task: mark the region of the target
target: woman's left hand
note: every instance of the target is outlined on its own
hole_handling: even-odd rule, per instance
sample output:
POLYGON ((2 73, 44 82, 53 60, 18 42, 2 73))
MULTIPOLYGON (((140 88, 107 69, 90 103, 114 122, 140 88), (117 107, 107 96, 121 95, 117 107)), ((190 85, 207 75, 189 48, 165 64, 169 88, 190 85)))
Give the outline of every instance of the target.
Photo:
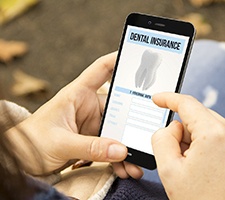
POLYGON ((59 171, 79 159, 89 160, 93 161, 116 162, 115 169, 119 176, 125 178, 130 175, 136 178, 142 177, 142 172, 137 166, 122 162, 127 157, 127 149, 123 144, 111 139, 97 137, 100 123, 105 103, 105 95, 98 95, 97 91, 111 76, 116 58, 116 53, 112 53, 98 59, 83 72, 79 77, 62 89, 49 101, 41 107, 33 114, 28 118, 18 125, 12 128, 9 132, 17 131, 17 134, 10 135, 10 139, 15 147, 17 155, 25 171, 34 175, 59 171), (23 137, 24 133, 26 137, 23 137))

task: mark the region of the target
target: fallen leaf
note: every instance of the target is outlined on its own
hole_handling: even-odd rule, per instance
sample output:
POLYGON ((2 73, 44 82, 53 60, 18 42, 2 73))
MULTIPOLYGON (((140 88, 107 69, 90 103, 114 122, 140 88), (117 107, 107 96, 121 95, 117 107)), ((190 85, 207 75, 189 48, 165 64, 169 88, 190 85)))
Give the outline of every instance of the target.
POLYGON ((196 7, 200 7, 209 5, 213 3, 220 3, 225 2, 225 0, 189 0, 192 5, 196 7))
POLYGON ((25 54, 28 50, 28 46, 25 42, 15 41, 8 41, 1 39, 0 40, 0 61, 6 63, 10 61, 15 57, 19 57, 25 54))
POLYGON ((36 0, 0 0, 0 25, 1 25, 13 19, 17 16, 23 13, 27 10, 32 6, 37 4, 40 1, 36 0))
POLYGON ((49 83, 47 81, 36 78, 27 74, 20 70, 15 70, 13 73, 13 75, 15 82, 13 86, 12 87, 12 94, 16 96, 25 96, 33 94, 47 91, 49 87, 49 83))
POLYGON ((193 24, 197 31, 197 36, 195 37, 204 36, 210 33, 212 28, 211 29, 211 25, 205 21, 204 17, 201 14, 197 13, 191 13, 181 18, 181 20, 187 21, 193 24))

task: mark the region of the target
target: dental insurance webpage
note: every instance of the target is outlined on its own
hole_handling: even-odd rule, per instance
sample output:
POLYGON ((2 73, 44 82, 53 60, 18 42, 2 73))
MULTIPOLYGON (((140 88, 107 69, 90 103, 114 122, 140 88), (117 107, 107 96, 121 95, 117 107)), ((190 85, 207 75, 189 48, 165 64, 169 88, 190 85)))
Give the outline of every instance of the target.
POLYGON ((152 99, 152 95, 159 92, 168 91, 175 91, 188 41, 188 37, 184 36, 140 28, 128 25, 123 46, 114 81, 110 98, 108 104, 108 108, 105 117, 105 122, 102 128, 101 136, 111 138, 121 142, 128 147, 153 155, 153 152, 151 146, 151 138, 154 132, 166 125, 169 109, 160 108, 153 103, 152 99))

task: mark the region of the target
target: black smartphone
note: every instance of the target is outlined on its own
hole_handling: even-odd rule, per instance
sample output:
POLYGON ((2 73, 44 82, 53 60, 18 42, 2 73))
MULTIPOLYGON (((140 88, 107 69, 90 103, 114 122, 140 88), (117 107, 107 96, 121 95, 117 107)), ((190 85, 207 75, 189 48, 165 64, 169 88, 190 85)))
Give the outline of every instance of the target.
POLYGON ((125 160, 148 169, 156 169, 156 164, 151 144, 151 137, 159 128, 167 126, 171 120, 173 115, 172 111, 156 106, 151 98, 154 93, 166 91, 175 92, 179 92, 185 72, 187 63, 196 31, 191 23, 160 17, 136 13, 131 13, 126 20, 116 63, 102 121, 100 128, 100 136, 114 139, 126 145, 128 149, 128 154, 125 160))

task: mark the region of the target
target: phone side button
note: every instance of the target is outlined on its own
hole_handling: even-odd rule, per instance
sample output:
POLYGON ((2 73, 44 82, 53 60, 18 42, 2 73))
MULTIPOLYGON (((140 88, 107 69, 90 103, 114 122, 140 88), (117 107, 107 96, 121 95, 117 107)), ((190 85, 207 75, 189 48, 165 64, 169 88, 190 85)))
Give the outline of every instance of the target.
POLYGON ((128 156, 132 156, 132 153, 128 152, 127 154, 128 156))

